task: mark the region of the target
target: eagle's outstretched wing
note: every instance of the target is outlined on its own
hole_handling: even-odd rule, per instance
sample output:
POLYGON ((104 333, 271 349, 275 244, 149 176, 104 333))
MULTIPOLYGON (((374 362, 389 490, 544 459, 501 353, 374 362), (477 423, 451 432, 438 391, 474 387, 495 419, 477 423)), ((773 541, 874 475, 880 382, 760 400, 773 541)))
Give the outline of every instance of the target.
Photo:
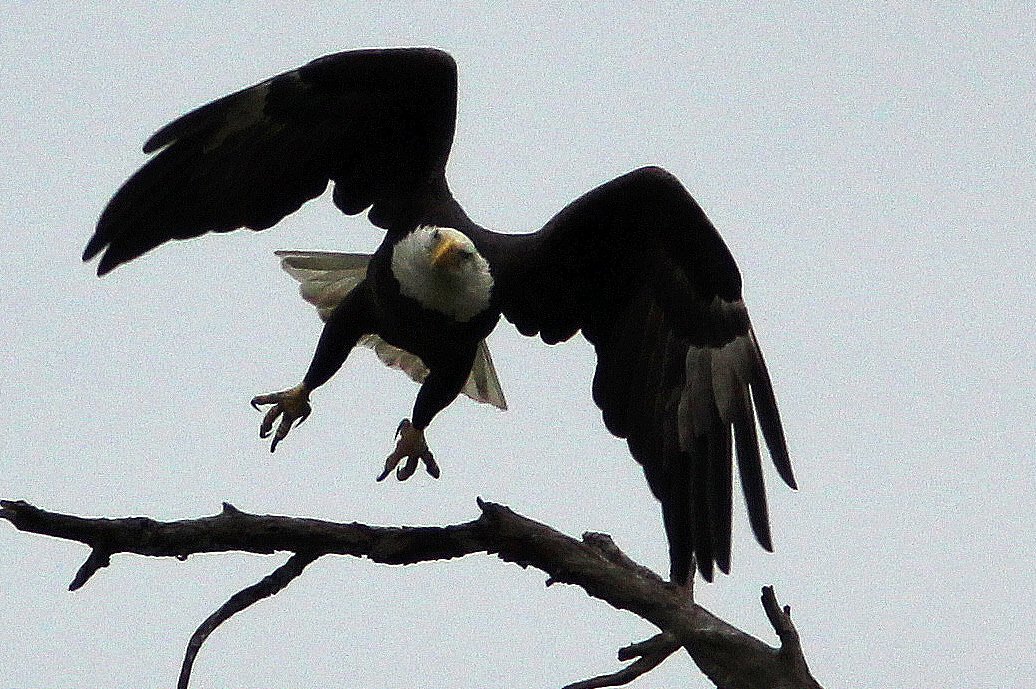
POLYGON ((731 546, 732 464, 734 448, 753 533, 764 548, 772 548, 756 424, 757 416, 772 459, 784 482, 795 485, 773 389, 742 298, 740 273, 721 237, 694 200, 672 175, 658 168, 642 168, 603 185, 571 203, 537 233, 516 236, 496 235, 485 238, 494 257, 496 292, 505 316, 525 335, 539 334, 548 344, 564 340, 581 330, 595 348, 598 359, 592 393, 610 432, 627 440, 631 453, 643 467, 651 489, 662 504, 674 580, 686 581, 692 554, 702 575, 711 581, 714 566, 729 571, 731 546))
POLYGON ((335 181, 334 202, 344 213, 355 214, 371 207, 370 221, 387 229, 414 222, 439 205, 455 205, 445 180, 445 168, 454 135, 457 87, 456 66, 450 55, 436 49, 379 49, 344 52, 327 56, 210 103, 164 126, 145 143, 144 152, 157 154, 123 185, 104 211, 83 255, 86 261, 103 251, 97 274, 103 274, 165 242, 245 227, 255 230, 267 229, 325 190, 329 180, 335 181))

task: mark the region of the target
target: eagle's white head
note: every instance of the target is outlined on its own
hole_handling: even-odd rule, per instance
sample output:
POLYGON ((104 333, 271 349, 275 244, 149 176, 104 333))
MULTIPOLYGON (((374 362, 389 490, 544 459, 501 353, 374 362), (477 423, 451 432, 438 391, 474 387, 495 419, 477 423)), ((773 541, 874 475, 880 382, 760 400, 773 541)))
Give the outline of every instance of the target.
POLYGON ((466 322, 482 312, 489 306, 493 282, 488 263, 468 237, 458 230, 446 227, 421 226, 398 241, 393 248, 391 267, 393 275, 399 283, 402 294, 416 301, 425 308, 439 312, 461 322, 466 322))

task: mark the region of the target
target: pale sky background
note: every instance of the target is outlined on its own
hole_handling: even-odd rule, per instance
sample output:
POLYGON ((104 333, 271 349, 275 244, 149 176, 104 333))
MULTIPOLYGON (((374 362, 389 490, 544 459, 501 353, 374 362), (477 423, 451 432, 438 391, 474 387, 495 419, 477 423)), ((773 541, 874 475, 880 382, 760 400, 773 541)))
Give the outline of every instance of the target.
MULTIPOLYGON (((314 399, 314 415, 270 456, 248 399, 299 382, 321 328, 273 257, 275 248, 372 250, 384 235, 361 218, 346 219, 322 198, 267 233, 240 233, 165 246, 100 281, 78 258, 102 208, 119 184, 145 160, 139 148, 151 132, 188 109, 329 52, 369 46, 434 45, 450 51, 460 65, 459 122, 448 173, 454 193, 477 222, 510 232, 537 229, 570 199, 644 163, 664 166, 680 178, 720 229, 743 270, 746 296, 777 390, 801 491, 790 492, 768 471, 776 554, 757 548, 738 502, 733 574, 698 588, 699 602, 734 624, 775 644, 757 597, 766 583, 791 607, 814 675, 827 687, 1032 687, 1036 682, 1033 610, 1036 605, 1034 289, 1036 12, 1029 3, 942 4, 907 10, 895 4, 798 5, 539 5, 296 3, 213 4, 147 3, 132 6, 5 4, 0 28, 0 266, 2 272, 0 496, 75 514, 173 519, 213 515, 225 499, 244 510, 383 524, 446 524, 475 518, 478 495, 569 532, 607 531, 631 556, 662 573, 668 568, 659 510, 623 443, 609 438, 589 397, 593 352, 581 339, 552 349, 502 324, 490 341, 512 410, 504 414, 461 399, 441 415, 428 433, 444 477, 374 483, 398 421, 410 411, 417 387, 360 352, 314 399)), ((613 652, 655 630, 569 587, 544 588, 544 576, 481 555, 459 561, 402 568, 325 557, 281 594, 250 609, 216 632, 198 657, 193 687, 240 688, 355 686, 383 688, 462 686, 555 687, 619 667, 613 652)), ((189 634, 228 596, 272 571, 286 556, 206 555, 181 562, 120 555, 77 594, 65 589, 87 552, 84 547, 0 527, 0 688, 172 687, 189 634)), ((635 686, 710 686, 686 656, 675 656, 635 686)))

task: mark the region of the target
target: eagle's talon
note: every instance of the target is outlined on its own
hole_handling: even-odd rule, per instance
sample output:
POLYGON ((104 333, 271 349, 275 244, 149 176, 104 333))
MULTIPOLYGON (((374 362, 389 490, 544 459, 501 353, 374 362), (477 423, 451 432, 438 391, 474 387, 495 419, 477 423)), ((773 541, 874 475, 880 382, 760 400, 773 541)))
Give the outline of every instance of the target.
POLYGON ((287 390, 256 396, 250 401, 253 408, 261 411, 260 406, 270 404, 274 405, 266 413, 260 425, 259 432, 260 438, 266 438, 273 434, 270 451, 274 452, 279 442, 287 436, 293 425, 301 425, 311 413, 311 407, 308 401, 309 392, 304 386, 300 385, 287 390), (274 433, 274 425, 279 417, 281 419, 274 433))
POLYGON ((425 442, 423 431, 414 427, 410 419, 403 419, 398 426, 396 432, 397 444, 392 453, 387 457, 383 471, 376 480, 380 482, 386 478, 394 469, 397 480, 404 481, 411 477, 417 470, 419 463, 423 462, 428 473, 434 478, 438 478, 440 474, 439 468, 433 457, 432 453, 425 442))
POLYGON ((415 473, 418 465, 418 461, 416 457, 409 457, 406 462, 399 465, 396 471, 396 476, 397 480, 402 481, 406 480, 415 473))
POLYGON ((427 473, 434 478, 438 479, 440 475, 440 469, 430 450, 426 456, 422 457, 423 462, 424 461, 427 473))

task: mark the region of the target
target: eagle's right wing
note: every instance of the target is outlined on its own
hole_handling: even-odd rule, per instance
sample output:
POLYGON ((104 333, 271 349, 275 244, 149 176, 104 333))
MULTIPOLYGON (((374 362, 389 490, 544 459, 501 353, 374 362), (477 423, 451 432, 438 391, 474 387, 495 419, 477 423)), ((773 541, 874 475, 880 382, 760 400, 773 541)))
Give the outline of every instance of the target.
POLYGON ((85 250, 84 261, 104 252, 97 268, 99 276, 165 242, 246 227, 255 230, 268 229, 309 200, 320 196, 333 180, 335 204, 346 214, 357 214, 370 207, 369 220, 382 228, 402 227, 433 214, 436 209, 455 204, 445 179, 445 168, 454 135, 457 87, 456 64, 448 54, 432 48, 358 50, 329 55, 202 106, 164 126, 145 143, 144 152, 154 156, 122 185, 106 207, 85 250))

